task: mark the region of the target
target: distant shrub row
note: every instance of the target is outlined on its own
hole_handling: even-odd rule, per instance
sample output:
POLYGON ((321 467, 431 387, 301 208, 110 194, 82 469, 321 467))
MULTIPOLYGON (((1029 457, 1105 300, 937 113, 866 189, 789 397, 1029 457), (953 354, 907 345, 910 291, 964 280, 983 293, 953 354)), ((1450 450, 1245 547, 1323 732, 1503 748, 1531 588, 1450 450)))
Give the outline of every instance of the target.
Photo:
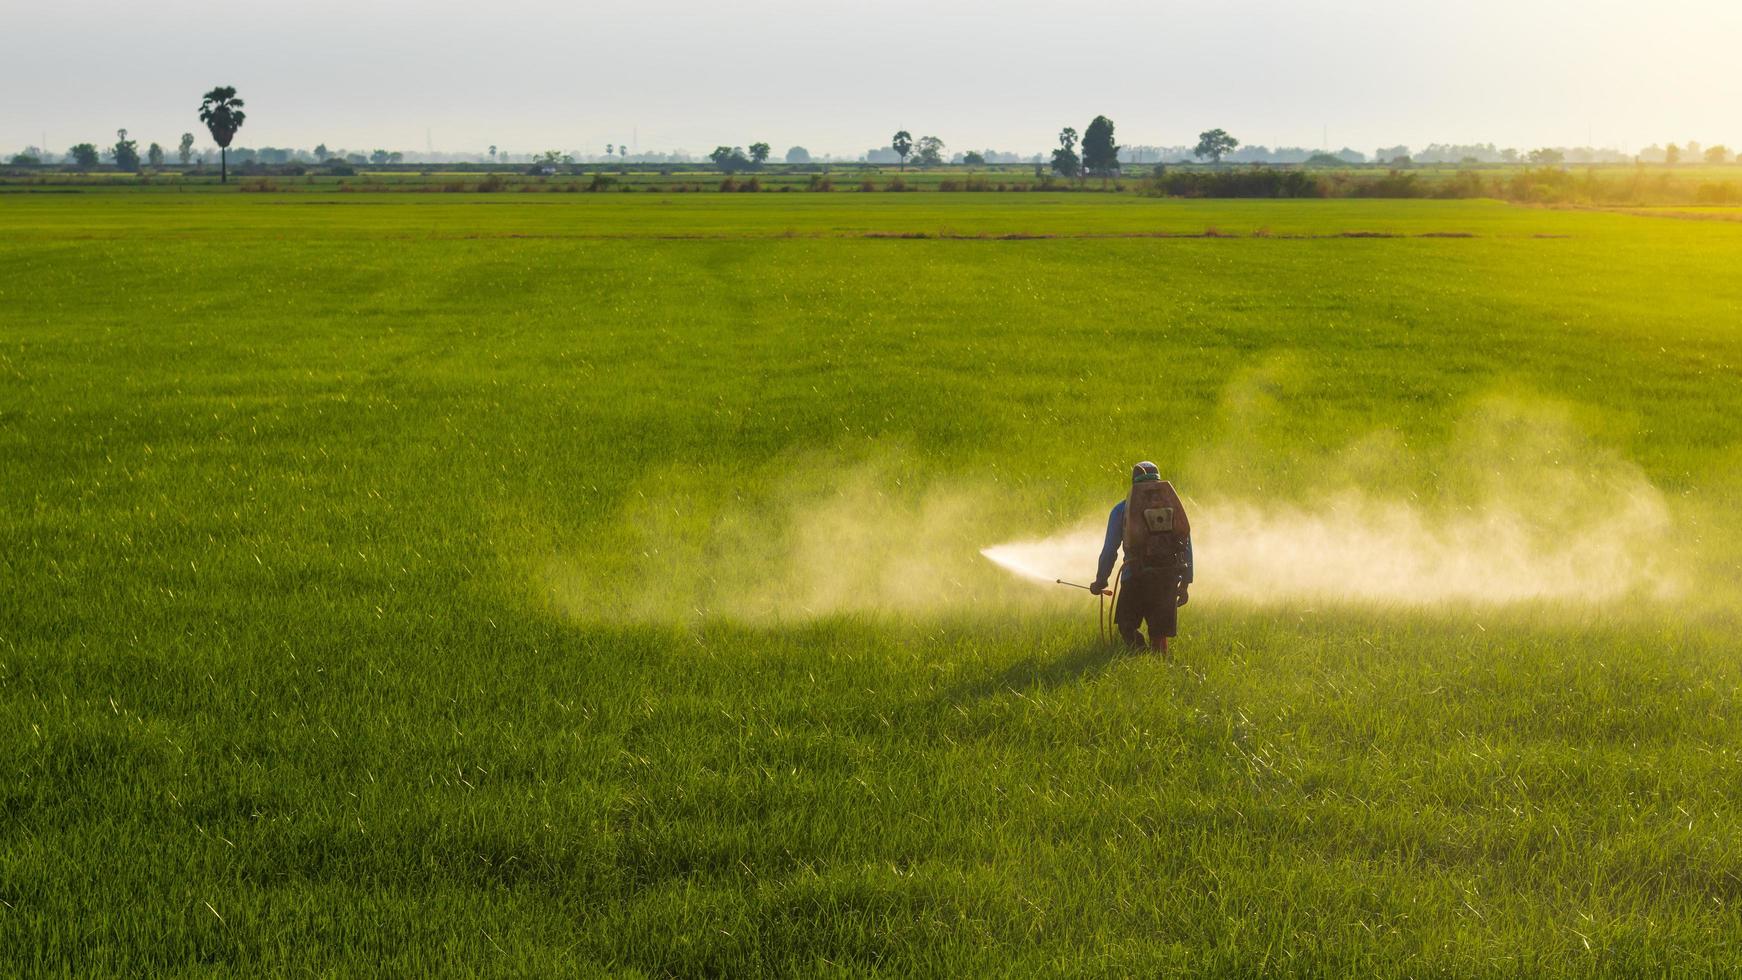
POLYGON ((1242 170, 1199 171, 1175 171, 1159 173, 1147 179, 1139 189, 1144 195, 1186 198, 1321 198, 1342 197, 1365 198, 1452 198, 1485 196, 1479 181, 1463 180, 1475 174, 1459 173, 1453 180, 1434 182, 1421 180, 1419 175, 1395 170, 1380 175, 1336 173, 1328 174, 1269 168, 1253 168, 1242 170))
POLYGON ((1380 174, 1352 172, 1315 172, 1258 167, 1246 170, 1161 172, 1146 179, 1139 189, 1144 195, 1189 198, 1324 198, 1445 199, 1493 198, 1523 203, 1575 204, 1742 203, 1742 190, 1730 181, 1690 183, 1674 181, 1668 173, 1640 169, 1626 173, 1563 170, 1554 166, 1497 173, 1463 171, 1437 177, 1395 170, 1380 174))
POLYGON ((1313 174, 1296 170, 1255 169, 1248 170, 1212 171, 1177 171, 1158 173, 1147 180, 1141 189, 1145 195, 1190 198, 1295 198, 1328 196, 1324 186, 1313 174))

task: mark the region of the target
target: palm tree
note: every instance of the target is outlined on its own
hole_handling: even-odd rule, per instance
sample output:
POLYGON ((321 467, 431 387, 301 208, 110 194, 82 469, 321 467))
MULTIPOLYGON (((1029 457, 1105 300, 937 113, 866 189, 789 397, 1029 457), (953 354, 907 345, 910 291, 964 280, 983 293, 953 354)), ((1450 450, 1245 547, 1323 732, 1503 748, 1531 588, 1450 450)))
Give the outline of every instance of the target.
POLYGON ((231 86, 219 86, 204 95, 199 112, 199 118, 208 128, 221 150, 221 182, 227 183, 227 149, 235 133, 244 124, 243 100, 236 98, 236 89, 231 86))
POLYGON ((901 130, 896 133, 892 139, 891 147, 900 157, 902 172, 905 168, 905 160, 911 151, 913 146, 911 135, 907 130, 901 130))

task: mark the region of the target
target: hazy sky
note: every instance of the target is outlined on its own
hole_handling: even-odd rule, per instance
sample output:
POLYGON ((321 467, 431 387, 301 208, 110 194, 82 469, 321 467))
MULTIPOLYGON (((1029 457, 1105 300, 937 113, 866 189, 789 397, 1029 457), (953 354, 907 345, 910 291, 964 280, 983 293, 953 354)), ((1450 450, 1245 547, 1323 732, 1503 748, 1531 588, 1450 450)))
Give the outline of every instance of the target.
POLYGON ((1630 149, 1664 140, 1742 143, 1742 0, 1177 0, 1092 7, 1063 2, 926 0, 764 0, 589 3, 584 0, 205 0, 20 2, 8 3, 0 33, 0 151, 41 142, 58 153, 76 141, 113 142, 115 129, 171 147, 184 130, 211 144, 195 115, 201 92, 219 83, 238 86, 250 116, 237 145, 423 150, 468 151, 601 151, 605 143, 635 139, 638 149, 703 153, 720 143, 766 142, 850 156, 884 143, 897 127, 940 136, 950 149, 1043 150, 1063 124, 1082 129, 1097 112, 1114 118, 1121 144, 1180 144, 1217 125, 1252 143, 1335 147, 1484 141, 1520 146, 1596 143, 1630 149))

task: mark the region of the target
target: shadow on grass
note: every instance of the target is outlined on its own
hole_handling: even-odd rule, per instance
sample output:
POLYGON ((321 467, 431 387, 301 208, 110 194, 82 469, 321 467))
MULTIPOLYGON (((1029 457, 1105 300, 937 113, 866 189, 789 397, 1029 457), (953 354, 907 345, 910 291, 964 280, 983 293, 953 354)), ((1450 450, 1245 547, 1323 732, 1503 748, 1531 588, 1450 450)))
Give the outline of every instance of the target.
POLYGON ((1081 680, 1090 680, 1104 672, 1120 660, 1145 654, 1128 652, 1122 643, 1096 642, 1069 648, 1051 661, 1028 656, 991 676, 958 684, 944 693, 944 701, 955 702, 990 697, 1005 691, 1022 692, 1037 689, 1051 689, 1081 680))

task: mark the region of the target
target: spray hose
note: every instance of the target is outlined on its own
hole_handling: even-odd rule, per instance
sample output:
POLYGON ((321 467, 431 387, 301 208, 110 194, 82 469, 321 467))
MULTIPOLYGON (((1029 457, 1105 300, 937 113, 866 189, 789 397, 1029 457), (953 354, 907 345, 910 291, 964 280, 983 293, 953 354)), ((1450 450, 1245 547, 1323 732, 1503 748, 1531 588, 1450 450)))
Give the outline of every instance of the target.
MULTIPOLYGON (((1115 617, 1119 587, 1124 565, 1122 561, 1112 580, 1112 587, 1097 594, 1099 599, 1099 615, 1098 619, 1101 635, 1104 642, 1111 642, 1116 638, 1117 628, 1115 617), (1113 603, 1109 610, 1109 601, 1113 603)), ((1093 592, 1092 587, 1055 578, 1055 583, 1093 592)))
POLYGON ((1124 563, 1123 560, 1112 578, 1112 587, 1110 592, 1103 592, 1101 599, 1100 621, 1101 635, 1104 642, 1112 643, 1117 633, 1117 625, 1114 619, 1117 608, 1117 598, 1123 571, 1124 563), (1109 594, 1111 598, 1112 608, 1108 608, 1109 594))

